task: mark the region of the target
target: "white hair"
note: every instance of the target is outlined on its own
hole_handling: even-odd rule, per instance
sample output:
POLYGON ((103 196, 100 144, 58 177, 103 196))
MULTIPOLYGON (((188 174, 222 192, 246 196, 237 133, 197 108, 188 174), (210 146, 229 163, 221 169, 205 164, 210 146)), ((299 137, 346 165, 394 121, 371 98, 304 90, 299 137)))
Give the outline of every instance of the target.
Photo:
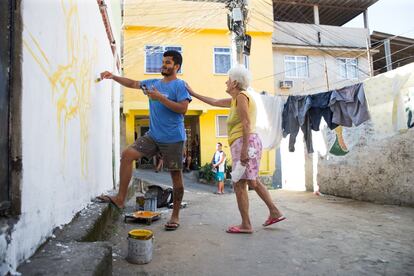
POLYGON ((238 88, 242 90, 246 90, 250 85, 251 75, 249 71, 243 66, 241 65, 237 65, 229 70, 228 73, 229 77, 231 81, 236 81, 237 83, 238 88))

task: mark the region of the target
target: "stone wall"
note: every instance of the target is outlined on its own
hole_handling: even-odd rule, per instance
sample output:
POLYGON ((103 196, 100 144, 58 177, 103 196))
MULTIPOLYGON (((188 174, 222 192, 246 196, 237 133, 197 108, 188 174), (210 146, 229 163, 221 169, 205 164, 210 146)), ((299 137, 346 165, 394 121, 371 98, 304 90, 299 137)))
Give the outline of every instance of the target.
POLYGON ((356 144, 349 153, 343 157, 337 157, 323 158, 319 159, 318 166, 317 182, 321 193, 386 204, 392 204, 414 206, 414 128, 403 133, 398 134, 383 140, 378 141, 372 140, 367 143, 356 144))

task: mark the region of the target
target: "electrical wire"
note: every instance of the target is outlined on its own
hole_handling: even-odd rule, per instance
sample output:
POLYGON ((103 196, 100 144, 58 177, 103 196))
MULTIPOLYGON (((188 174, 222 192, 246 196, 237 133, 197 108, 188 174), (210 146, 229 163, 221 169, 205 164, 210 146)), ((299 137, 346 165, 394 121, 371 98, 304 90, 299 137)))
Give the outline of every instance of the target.
MULTIPOLYGON (((302 35, 302 37, 289 33, 289 30, 286 30, 286 28, 280 25, 277 26, 273 21, 272 27, 275 28, 276 26, 278 27, 277 29, 282 32, 288 35, 301 41, 307 45, 307 46, 311 46, 326 54, 335 58, 339 57, 334 55, 333 55, 328 51, 324 49, 319 46, 314 45, 311 41, 309 41, 304 37, 307 36, 297 30, 295 31, 298 33, 302 35)), ((264 17, 269 20, 269 19, 266 15, 262 14, 259 10, 255 13, 258 14, 264 17)), ((362 68, 357 67, 359 71, 363 73, 368 76, 369 76, 369 74, 361 69, 362 68)), ((265 24, 270 24, 267 22, 262 20, 265 24)), ((256 17, 256 19, 261 20, 259 17, 256 17)))
MULTIPOLYGON (((275 74, 270 75, 258 78, 252 81, 254 81, 261 80, 266 78, 271 77, 285 73, 286 73, 286 69, 285 71, 279 72, 275 74)), ((305 44, 310 44, 310 43, 302 38, 294 37, 297 39, 302 40, 300 41, 307 43, 305 44)), ((356 58, 367 53, 370 50, 368 50, 364 51, 365 52, 361 54, 356 57, 356 58)), ((392 37, 389 38, 391 39, 395 39, 400 35, 396 35, 392 37)), ((380 43, 382 44, 377 46, 373 49, 377 49, 384 43, 380 43)), ((285 32, 285 28, 282 32, 287 33, 285 34, 292 35, 286 31, 285 32)), ((266 19, 270 19, 269 18, 262 14, 260 15, 264 16, 266 19)), ((268 4, 265 2, 263 0, 260 2, 268 4)), ((351 51, 346 51, 343 53, 348 53, 351 51)), ((321 65, 321 64, 315 61, 314 63, 317 63, 321 65)), ((306 65, 299 67, 301 68, 305 66, 307 66, 306 65)), ((316 45, 309 45, 314 47, 316 45)), ((332 56, 336 58, 338 57, 336 56, 332 56)), ((308 63, 309 66, 312 63, 308 63)), ((364 73, 367 75, 368 75, 365 71, 364 73)), ((411 30, 407 32, 405 33, 407 33, 411 31, 411 30)), ((275 27, 274 25, 273 27, 275 27)), ((316 48, 318 48, 317 46, 316 48)), ((250 25, 251 27, 251 24, 250 25)), ((385 42, 385 39, 384 40, 385 42)))
MULTIPOLYGON (((393 55, 405 50, 409 48, 414 47, 414 44, 412 44, 408 46, 392 53, 393 54, 389 55, 390 57, 393 56, 393 55)), ((378 61, 386 58, 388 56, 384 56, 384 57, 379 58, 373 61, 374 62, 378 62, 378 61)))
MULTIPOLYGON (((395 61, 388 65, 391 65, 395 63, 399 62, 403 60, 408 59, 412 57, 414 57, 414 55, 409 55, 411 56, 404 57, 395 61)), ((380 71, 381 70, 389 66, 387 65, 384 66, 380 68, 375 70, 374 72, 380 71)))

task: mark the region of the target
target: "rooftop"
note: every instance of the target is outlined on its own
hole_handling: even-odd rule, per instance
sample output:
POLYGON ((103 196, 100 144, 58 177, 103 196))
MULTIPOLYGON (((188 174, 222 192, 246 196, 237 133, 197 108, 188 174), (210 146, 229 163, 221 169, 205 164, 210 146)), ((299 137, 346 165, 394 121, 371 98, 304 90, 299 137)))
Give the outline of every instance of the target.
POLYGON ((293 1, 287 0, 273 0, 274 20, 277 21, 281 21, 303 23, 314 23, 313 5, 319 5, 319 16, 320 24, 325 25, 341 26, 348 22, 362 13, 370 6, 376 3, 379 0, 297 0, 293 1))

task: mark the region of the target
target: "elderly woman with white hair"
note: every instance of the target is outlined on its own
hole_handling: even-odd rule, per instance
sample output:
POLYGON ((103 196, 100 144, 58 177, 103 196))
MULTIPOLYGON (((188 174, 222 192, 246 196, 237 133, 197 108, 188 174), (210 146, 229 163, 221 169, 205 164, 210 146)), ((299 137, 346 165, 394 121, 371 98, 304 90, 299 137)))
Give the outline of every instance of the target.
POLYGON ((276 223, 285 219, 272 200, 269 192, 265 186, 259 181, 258 176, 262 151, 262 145, 259 136, 255 133, 256 117, 256 104, 246 91, 250 83, 250 74, 248 70, 240 65, 229 70, 228 74, 229 78, 226 82, 227 87, 226 91, 232 98, 216 99, 197 94, 192 88, 187 85, 187 88, 192 96, 208 104, 219 107, 226 107, 231 109, 227 120, 228 140, 230 146, 233 163, 233 167, 239 162, 247 168, 241 178, 234 185, 238 206, 241 216, 242 223, 239 225, 230 226, 227 230, 228 233, 253 233, 253 229, 249 217, 249 203, 247 189, 246 185, 255 190, 260 197, 266 204, 270 213, 268 219, 264 222, 263 226, 267 226, 276 223))

